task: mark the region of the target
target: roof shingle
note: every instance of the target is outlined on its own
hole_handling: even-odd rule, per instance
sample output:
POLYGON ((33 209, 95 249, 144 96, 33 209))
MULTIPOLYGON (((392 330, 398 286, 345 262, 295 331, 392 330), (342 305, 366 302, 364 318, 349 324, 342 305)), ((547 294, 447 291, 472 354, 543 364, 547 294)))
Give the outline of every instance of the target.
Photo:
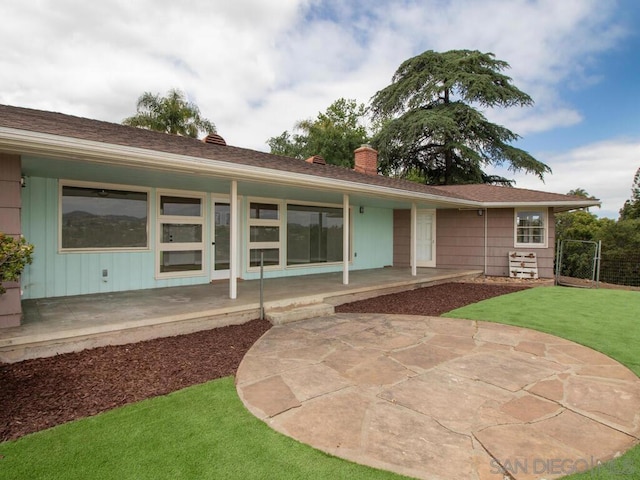
POLYGON ((113 123, 58 113, 5 105, 0 105, 0 127, 22 130, 39 133, 161 152, 198 158, 198 159, 218 161, 327 178, 441 197, 443 200, 450 199, 489 203, 494 202, 556 202, 584 200, 584 198, 537 191, 487 185, 432 186, 380 175, 369 175, 339 166, 308 163, 303 160, 232 146, 206 143, 196 139, 131 127, 113 123))

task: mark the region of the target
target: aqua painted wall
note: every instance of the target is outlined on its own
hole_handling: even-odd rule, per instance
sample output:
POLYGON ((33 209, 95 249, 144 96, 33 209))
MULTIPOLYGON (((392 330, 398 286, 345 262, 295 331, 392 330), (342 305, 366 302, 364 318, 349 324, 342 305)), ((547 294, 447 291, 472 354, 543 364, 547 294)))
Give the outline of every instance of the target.
MULTIPOLYGON (((28 177, 26 188, 22 188, 22 226, 25 237, 35 245, 34 262, 24 270, 22 277, 23 299, 29 299, 121 291, 208 283, 210 279, 210 268, 211 248, 205 248, 205 273, 188 277, 155 279, 156 189, 152 188, 150 193, 149 228, 149 250, 141 251, 106 252, 58 252, 58 221, 59 217, 58 180, 54 178, 28 177), (103 270, 109 271, 106 278, 101 275, 103 270)), ((378 268, 391 265, 393 261, 393 210, 365 207, 364 213, 360 214, 357 206, 351 210, 352 217, 354 257, 349 269, 354 270, 378 268)), ((240 276, 245 279, 257 279, 260 273, 247 267, 247 210, 249 198, 240 196, 240 276)), ((342 271, 342 263, 331 265, 288 268, 282 267, 264 272, 266 277, 292 276, 342 271)), ((206 246, 211 245, 211 197, 206 203, 204 234, 206 246)), ((284 239, 282 249, 286 248, 284 239)))
MULTIPOLYGON (((365 207, 364 213, 360 214, 357 206, 351 210, 353 229, 353 246, 354 256, 349 270, 373 269, 392 265, 393 259, 393 209, 386 209, 365 207)), ((343 267, 342 263, 325 266, 319 265, 305 267, 299 266, 286 268, 281 267, 277 269, 265 269, 264 276, 268 278, 284 277, 323 273, 341 272, 343 267)), ((259 279, 259 272, 249 271, 245 262, 243 266, 244 273, 243 278, 248 279, 259 279)), ((243 238, 242 248, 245 253, 247 248, 246 234, 243 238)), ((247 211, 245 206, 242 211, 247 211)))
MULTIPOLYGON (((155 214, 155 189, 150 192, 150 223, 149 240, 151 248, 145 251, 113 252, 58 253, 58 180, 29 176, 26 188, 22 189, 23 206, 22 211, 23 235, 35 246, 33 263, 26 268, 22 276, 23 299, 53 297, 174 286, 200 284, 209 282, 208 271, 204 275, 166 279, 155 279, 155 253, 153 249, 156 229, 155 214), (101 273, 105 268, 109 273, 105 279, 101 273)), ((206 244, 210 244, 210 232, 205 229, 206 244)), ((207 252, 205 262, 209 261, 207 252)))

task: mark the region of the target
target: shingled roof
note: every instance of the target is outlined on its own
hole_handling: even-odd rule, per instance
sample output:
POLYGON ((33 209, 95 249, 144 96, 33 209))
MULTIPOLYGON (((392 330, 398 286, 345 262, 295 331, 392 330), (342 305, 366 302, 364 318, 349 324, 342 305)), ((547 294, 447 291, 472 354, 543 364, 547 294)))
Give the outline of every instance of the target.
MULTIPOLYGON (((308 163, 303 160, 227 145, 206 143, 197 139, 147 130, 123 125, 64 114, 5 105, 0 105, 0 127, 76 139, 198 158, 204 161, 209 160, 270 169, 275 171, 288 172, 387 188, 436 196, 446 200, 481 202, 569 202, 577 200, 585 201, 584 198, 535 191, 485 185, 434 186, 378 175, 369 175, 339 166, 308 163)), ((0 134, 0 147, 3 138, 0 134)))
POLYGON ((588 199, 578 196, 553 193, 527 189, 481 184, 470 184, 468 185, 457 185, 433 186, 438 190, 443 192, 443 194, 453 194, 472 201, 495 203, 533 203, 556 202, 566 202, 571 201, 582 202, 586 200, 598 201, 595 199, 588 199))

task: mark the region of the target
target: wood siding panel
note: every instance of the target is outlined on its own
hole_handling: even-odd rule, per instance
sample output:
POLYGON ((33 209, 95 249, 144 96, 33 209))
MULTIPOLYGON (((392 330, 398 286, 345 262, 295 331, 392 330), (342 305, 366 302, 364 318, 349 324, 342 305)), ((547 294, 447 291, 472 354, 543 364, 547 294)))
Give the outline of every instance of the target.
POLYGON ((436 266, 446 268, 465 268, 484 269, 484 217, 477 214, 477 210, 452 210, 437 210, 436 251, 436 266))
MULTIPOLYGON (((477 216, 477 210, 451 210, 437 210, 437 267, 450 268, 472 268, 484 269, 485 264, 484 255, 484 228, 485 216, 477 216)), ((509 276, 508 252, 514 250, 514 230, 515 226, 514 209, 510 208, 490 209, 485 212, 487 224, 487 245, 486 274, 493 276, 509 276)), ((539 274, 542 278, 553 278, 553 273, 555 234, 553 210, 549 209, 547 220, 548 224, 548 247, 531 249, 537 253, 539 274)))
MULTIPOLYGON (((16 237, 22 234, 21 211, 21 156, 0 153, 0 232, 16 237)), ((0 296, 0 328, 20 325, 22 316, 21 303, 21 290, 19 282, 4 282, 6 292, 0 296)))
POLYGON ((410 266, 410 250, 411 228, 411 214, 410 210, 394 210, 393 215, 393 266, 398 267, 406 267, 410 266))

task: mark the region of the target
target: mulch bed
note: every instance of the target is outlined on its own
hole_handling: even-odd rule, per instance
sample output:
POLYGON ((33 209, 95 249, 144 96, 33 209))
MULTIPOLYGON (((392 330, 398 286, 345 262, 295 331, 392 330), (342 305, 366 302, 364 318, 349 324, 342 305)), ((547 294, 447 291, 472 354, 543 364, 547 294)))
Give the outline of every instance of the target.
POLYGON ((336 307, 336 312, 345 313, 380 313, 437 316, 457 308, 489 298, 529 288, 528 286, 507 284, 455 283, 449 283, 383 296, 346 304, 336 307))
MULTIPOLYGON (((15 439, 27 434, 80 418, 90 416, 113 408, 170 392, 225 376, 234 375, 245 353, 257 339, 272 326, 266 321, 255 320, 242 325, 225 327, 181 336, 156 339, 133 344, 103 347, 11 364, 0 364, 0 441, 15 439)), ((528 287, 499 284, 449 283, 343 305, 335 309, 340 312, 438 315, 456 308, 488 298, 524 289, 528 287)))

